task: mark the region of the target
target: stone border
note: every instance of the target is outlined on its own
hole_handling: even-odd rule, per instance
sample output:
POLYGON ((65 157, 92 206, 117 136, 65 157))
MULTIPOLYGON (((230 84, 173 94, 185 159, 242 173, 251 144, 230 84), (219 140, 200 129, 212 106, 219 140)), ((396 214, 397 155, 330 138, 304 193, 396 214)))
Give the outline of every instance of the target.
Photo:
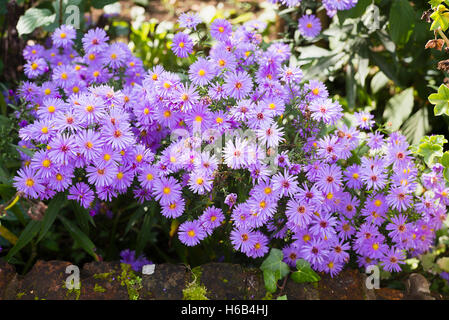
MULTIPOLYGON (((210 263, 191 269, 186 265, 163 264, 156 265, 152 274, 139 274, 132 271, 130 266, 116 262, 96 262, 86 263, 80 271, 80 289, 66 289, 66 268, 72 263, 63 261, 45 261, 39 260, 25 276, 19 276, 12 265, 0 260, 0 300, 170 300, 199 300, 203 299, 218 300, 251 300, 274 299, 265 289, 261 270, 254 268, 246 268, 240 265, 224 263, 210 263)), ((406 291, 384 288, 376 290, 367 290, 365 284, 365 276, 356 270, 346 269, 334 278, 322 274, 322 280, 316 283, 299 284, 289 279, 284 282, 281 295, 287 295, 287 300, 403 300, 414 299, 427 300, 444 299, 444 296, 431 294, 427 280, 421 274, 411 274, 405 283, 406 291)))

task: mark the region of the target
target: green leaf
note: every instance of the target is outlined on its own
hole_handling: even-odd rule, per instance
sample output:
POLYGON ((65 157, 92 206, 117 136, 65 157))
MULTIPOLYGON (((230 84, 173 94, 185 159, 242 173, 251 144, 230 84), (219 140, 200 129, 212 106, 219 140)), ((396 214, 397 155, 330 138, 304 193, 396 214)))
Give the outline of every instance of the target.
POLYGON ((449 272, 449 257, 444 257, 437 260, 437 265, 444 271, 449 272))
POLYGON ((103 9, 104 6, 117 2, 117 0, 92 0, 91 3, 94 8, 99 9, 103 9))
POLYGON ((128 221, 127 225, 125 228, 124 234, 126 235, 132 227, 145 213, 144 206, 140 206, 131 216, 128 221))
POLYGON ((282 261, 283 257, 283 254, 281 250, 273 248, 267 258, 263 262, 260 268, 263 272, 264 276, 264 279, 267 291, 272 292, 276 292, 276 285, 277 281, 285 277, 290 271, 290 269, 286 263, 282 261))
POLYGON ((35 8, 31 8, 26 11, 24 15, 20 17, 16 27, 19 34, 19 36, 33 32, 36 28, 50 24, 55 20, 56 15, 51 12, 50 10, 46 9, 35 8))
POLYGON ((53 224, 56 219, 57 216, 60 211, 64 206, 66 202, 66 197, 64 193, 58 193, 49 203, 47 209, 44 214, 43 218, 40 233, 37 242, 41 241, 49 230, 50 228, 53 224))
POLYGON ((444 84, 443 84, 438 88, 438 92, 430 95, 428 99, 431 104, 435 105, 434 109, 434 113, 437 117, 438 116, 444 113, 448 115, 449 115, 449 88, 444 84))
POLYGON ((378 71, 373 77, 370 84, 371 88, 373 94, 375 94, 381 90, 382 88, 386 86, 389 80, 389 79, 382 71, 378 71))
POLYGON ((297 269, 298 271, 292 273, 291 277, 295 282, 299 283, 312 282, 316 282, 322 279, 320 277, 317 273, 316 275, 315 271, 310 267, 310 265, 306 260, 302 259, 298 259, 296 262, 297 269))
POLYGON ((431 128, 429 122, 428 112, 428 108, 421 108, 406 120, 402 126, 401 130, 411 144, 415 144, 419 142, 422 137, 429 132, 431 128))
POLYGON ((449 27, 449 11, 445 6, 440 4, 439 6, 438 4, 437 10, 429 16, 434 20, 434 21, 431 26, 430 30, 436 30, 440 28, 444 31, 446 31, 449 27))
POLYGON ((11 249, 6 257, 6 261, 8 261, 24 247, 36 236, 40 229, 41 225, 41 221, 33 220, 31 220, 27 225, 20 235, 18 240, 15 245, 11 249))
POLYGON ((443 155, 441 159, 441 163, 445 168, 449 167, 449 151, 446 151, 443 155))
POLYGON ((152 218, 150 214, 146 214, 143 222, 142 227, 138 235, 135 252, 136 256, 139 256, 147 243, 151 233, 151 230, 152 218))
POLYGON ((367 7, 371 4, 372 4, 372 0, 358 0, 357 5, 349 10, 342 10, 338 11, 337 16, 338 14, 339 23, 342 24, 346 19, 351 18, 358 18, 362 16, 365 12, 367 7))
POLYGON ((383 114, 383 117, 392 124, 391 130, 398 130, 406 119, 407 119, 412 111, 414 104, 413 88, 411 87, 394 96, 388 101, 383 114))
POLYGON ((263 272, 264 281, 265 287, 268 292, 272 293, 276 292, 277 288, 277 284, 276 286, 278 280, 275 275, 274 272, 268 270, 263 272))
POLYGON ((275 300, 287 300, 287 295, 282 295, 284 296, 280 296, 275 300))
POLYGON ((402 45, 406 44, 409 40, 414 28, 415 24, 415 13, 413 8, 410 4, 408 0, 394 0, 391 7, 390 11, 389 22, 389 32, 392 39, 397 45, 402 45))
POLYGON ((98 261, 98 256, 94 253, 95 246, 91 240, 75 225, 72 222, 60 215, 58 217, 64 225, 66 229, 67 229, 74 240, 89 254, 97 261, 98 261))
POLYGON ((414 154, 422 156, 426 164, 430 167, 433 163, 435 158, 443 156, 443 145, 448 142, 443 135, 434 135, 430 136, 426 136, 421 139, 418 145, 412 145, 411 150, 414 154))

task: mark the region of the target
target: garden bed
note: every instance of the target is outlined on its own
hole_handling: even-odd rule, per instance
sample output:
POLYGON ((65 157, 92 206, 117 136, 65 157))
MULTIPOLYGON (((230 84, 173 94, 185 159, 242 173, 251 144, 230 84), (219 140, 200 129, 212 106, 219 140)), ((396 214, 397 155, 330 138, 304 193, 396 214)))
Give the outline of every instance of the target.
MULTIPOLYGON (((237 264, 219 263, 210 263, 191 269, 183 265, 167 264, 157 264, 152 275, 143 275, 132 271, 128 265, 117 262, 94 262, 85 264, 80 273, 80 289, 67 290, 65 283, 68 276, 65 271, 70 262, 62 261, 45 261, 39 260, 28 274, 21 276, 17 274, 14 267, 4 262, 0 262, 0 299, 7 300, 137 300, 170 300, 193 299, 228 300, 259 300, 276 298, 266 292, 261 271, 254 268, 247 268, 237 264)), ((365 275, 356 270, 346 269, 333 279, 323 274, 322 280, 316 283, 299 284, 289 279, 283 285, 282 295, 286 295, 288 300, 404 300, 412 299, 429 300, 449 299, 440 295, 430 293, 428 280, 418 274, 411 274, 405 282, 406 291, 387 288, 375 290, 367 290, 365 284, 365 275)))

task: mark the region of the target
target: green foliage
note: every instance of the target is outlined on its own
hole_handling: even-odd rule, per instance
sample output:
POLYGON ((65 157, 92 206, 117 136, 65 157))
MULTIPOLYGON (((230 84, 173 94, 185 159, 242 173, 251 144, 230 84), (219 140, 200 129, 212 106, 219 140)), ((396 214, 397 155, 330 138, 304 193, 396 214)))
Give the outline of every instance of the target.
POLYGON ((302 259, 298 259, 296 262, 297 271, 296 271, 291 274, 291 277, 296 283, 314 282, 321 280, 320 276, 311 268, 309 263, 306 260, 302 259))
POLYGON ((51 12, 49 9, 31 8, 25 12, 24 16, 21 16, 16 27, 20 36, 33 32, 36 28, 48 25, 54 22, 57 14, 51 12))
POLYGON ((431 26, 431 30, 436 30, 440 28, 444 31, 446 31, 449 27, 449 11, 446 6, 442 5, 438 5, 437 9, 433 12, 431 16, 430 16, 434 21, 431 26))
POLYGON ((283 254, 281 250, 273 248, 270 252, 268 256, 263 262, 260 268, 263 272, 265 287, 268 292, 272 293, 276 292, 277 288, 277 282, 281 279, 288 275, 290 271, 290 269, 286 263, 282 261, 283 257, 283 254))
POLYGON ((392 4, 390 11, 389 20, 389 32, 392 39, 397 45, 405 45, 409 40, 412 34, 413 30, 415 26, 415 13, 413 9, 408 0, 395 0, 392 4))
POLYGON ((383 118, 390 122, 392 131, 398 130, 411 113, 414 105, 414 88, 409 88, 394 96, 388 101, 383 114, 383 118))
POLYGON ((431 104, 435 105, 434 110, 434 114, 437 116, 444 114, 445 114, 449 115, 449 88, 444 84, 440 84, 442 85, 438 88, 438 92, 430 95, 428 99, 431 104))
POLYGON ((417 145, 412 145, 411 149, 414 154, 422 157, 425 162, 429 167, 433 164, 436 157, 443 157, 443 145, 448 142, 444 136, 440 135, 433 135, 431 136, 427 136, 423 137, 417 145))

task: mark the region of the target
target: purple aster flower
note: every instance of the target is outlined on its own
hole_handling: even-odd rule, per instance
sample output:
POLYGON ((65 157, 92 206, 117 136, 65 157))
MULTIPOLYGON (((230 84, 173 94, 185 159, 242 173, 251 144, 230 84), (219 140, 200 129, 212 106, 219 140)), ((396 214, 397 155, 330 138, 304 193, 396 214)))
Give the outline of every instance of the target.
POLYGON ((36 175, 36 170, 28 167, 24 167, 17 172, 17 176, 14 177, 14 181, 13 186, 19 191, 23 192, 27 197, 35 199, 39 197, 39 196, 45 189, 40 178, 36 175))
POLYGON ((213 38, 214 38, 219 41, 225 41, 231 36, 232 32, 232 26, 230 22, 224 19, 215 19, 212 23, 210 27, 210 32, 213 38))
POLYGON ((371 114, 370 113, 361 111, 362 112, 358 112, 354 113, 355 119, 356 117, 356 121, 355 125, 362 129, 369 129, 374 125, 375 121, 373 120, 371 120, 375 117, 371 114))
POLYGON ((225 84, 222 86, 226 94, 236 99, 242 99, 246 97, 251 91, 253 86, 252 80, 249 74, 245 71, 230 73, 226 75, 225 80, 225 84))
POLYGON ((309 15, 305 15, 298 19, 298 28, 301 34, 305 37, 310 38, 314 38, 320 34, 322 28, 320 20, 314 15, 313 14, 309 15))
POLYGON ((180 27, 185 28, 190 28, 194 30, 196 30, 196 26, 202 22, 201 18, 200 17, 197 13, 191 12, 186 12, 188 13, 183 13, 179 16, 178 20, 180 27))
POLYGON ((95 197, 94 193, 87 184, 83 183, 84 182, 79 182, 71 187, 69 190, 68 200, 75 200, 79 202, 85 209, 89 208, 95 197))
POLYGON ((193 44, 194 46, 192 39, 186 34, 182 32, 180 32, 176 34, 175 35, 172 42, 171 48, 175 55, 181 58, 186 58, 187 56, 193 52, 193 44))
POLYGON ((66 165, 72 160, 74 160, 79 150, 74 136, 69 135, 65 134, 62 134, 55 137, 49 144, 50 149, 48 153, 49 156, 52 161, 58 164, 66 165))
POLYGON ((231 232, 230 238, 234 248, 237 250, 239 250, 244 253, 250 252, 254 246, 256 242, 255 232, 245 228, 240 228, 242 229, 233 229, 231 232))
POLYGON ((215 77, 216 73, 215 67, 209 61, 204 58, 200 57, 197 61, 190 66, 189 71, 189 78, 193 84, 202 86, 206 85, 215 77))
POLYGON ((177 218, 181 216, 184 212, 185 208, 185 203, 184 199, 180 197, 181 198, 177 199, 172 202, 165 204, 161 204, 162 214, 163 215, 168 218, 177 218))
POLYGON ((313 214, 313 207, 308 204, 294 199, 290 199, 287 203, 286 215, 288 220, 301 227, 305 227, 311 222, 313 214))
POLYGON ((391 207, 391 208, 396 209, 401 212, 407 210, 408 207, 410 207, 411 203, 412 196, 408 193, 407 189, 403 186, 398 186, 400 187, 393 187, 390 189, 390 193, 387 195, 387 199, 388 203, 391 207))
POLYGON ((100 28, 95 28, 97 29, 92 29, 87 32, 82 39, 83 47, 86 52, 90 54, 91 53, 101 53, 105 51, 108 47, 107 40, 108 42, 109 38, 104 30, 100 28))
POLYGON ((318 188, 324 192, 325 194, 334 193, 339 190, 342 184, 341 179, 342 176, 340 167, 335 164, 328 165, 330 164, 324 164, 319 170, 317 176, 317 180, 316 184, 318 188))
POLYGON ((73 41, 76 37, 76 31, 74 27, 70 25, 63 25, 56 29, 52 35, 52 39, 53 43, 56 47, 68 48, 72 46, 73 45, 73 41))
POLYGON ((141 272, 142 271, 142 267, 149 264, 153 263, 150 261, 142 254, 136 258, 135 251, 127 249, 120 251, 120 255, 121 259, 120 262, 123 263, 131 265, 132 269, 137 272, 141 272))
POLYGON ((38 59, 31 60, 26 63, 24 67, 24 71, 26 76, 30 79, 34 79, 43 74, 48 70, 48 66, 44 59, 40 58, 36 58, 38 59))
POLYGON ((201 223, 206 232, 206 233, 211 234, 213 230, 221 225, 225 218, 223 214, 221 209, 220 209, 213 206, 206 208, 203 213, 199 218, 199 220, 201 223))
POLYGON ((342 110, 341 105, 337 102, 333 102, 329 99, 317 99, 312 101, 308 109, 312 112, 312 118, 318 121, 322 121, 327 124, 331 125, 336 123, 342 116, 342 110))
POLYGON ((400 250, 396 248, 393 247, 385 253, 384 257, 379 260, 381 260, 381 264, 384 268, 386 271, 391 272, 395 271, 396 272, 400 272, 402 268, 398 265, 400 264, 404 264, 405 257, 403 252, 400 250))
POLYGON ((231 208, 236 204, 237 200, 237 194, 233 193, 231 193, 227 195, 224 201, 224 203, 228 205, 231 208))
POLYGON ((98 187, 103 187, 109 185, 111 185, 118 172, 117 167, 113 164, 106 164, 108 165, 94 166, 90 166, 86 168, 88 182, 98 187))
POLYGON ((181 195, 181 187, 176 179, 172 177, 161 177, 154 182, 154 191, 155 199, 160 201, 161 204, 165 204, 170 203, 178 199, 181 195))
POLYGON ((313 268, 323 263, 328 256, 329 251, 326 249, 326 245, 324 241, 314 238, 313 238, 302 246, 302 248, 300 252, 302 257, 310 263, 313 268))
POLYGON ((194 246, 196 245, 207 236, 206 232, 204 230, 201 225, 201 223, 197 220, 193 221, 187 221, 183 223, 179 226, 178 232, 179 240, 183 243, 188 246, 194 246))

